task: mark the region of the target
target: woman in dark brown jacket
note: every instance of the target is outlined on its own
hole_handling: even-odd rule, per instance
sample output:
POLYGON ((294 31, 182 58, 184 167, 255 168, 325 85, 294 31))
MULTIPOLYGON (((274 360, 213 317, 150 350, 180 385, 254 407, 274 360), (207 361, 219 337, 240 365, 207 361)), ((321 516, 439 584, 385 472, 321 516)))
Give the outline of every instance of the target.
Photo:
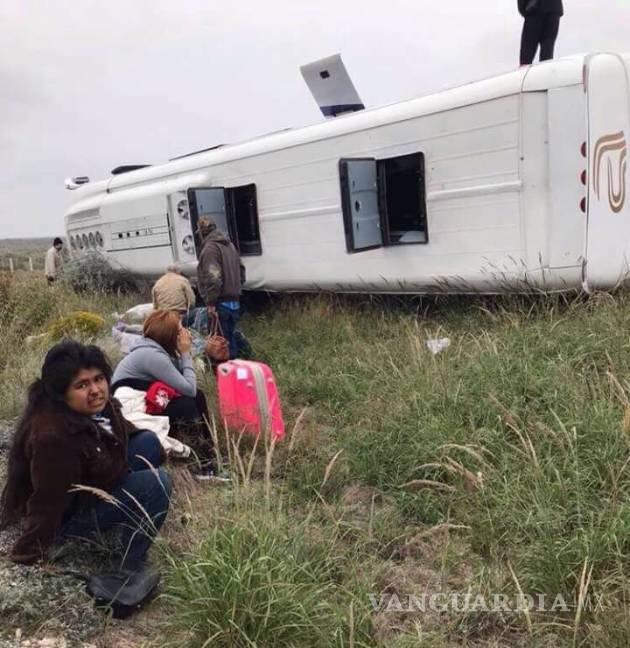
POLYGON ((165 457, 159 442, 152 432, 138 430, 123 418, 118 403, 108 395, 112 368, 100 348, 68 340, 56 345, 46 354, 40 377, 29 388, 27 405, 17 428, 9 457, 7 481, 1 499, 0 522, 3 526, 22 520, 22 532, 11 552, 12 560, 28 564, 45 559, 48 547, 57 537, 72 536, 84 537, 117 525, 122 526, 125 551, 120 566, 131 570, 139 567, 167 513, 172 485, 168 476, 160 466, 165 457), (91 492, 80 487, 99 489, 102 493, 91 492))

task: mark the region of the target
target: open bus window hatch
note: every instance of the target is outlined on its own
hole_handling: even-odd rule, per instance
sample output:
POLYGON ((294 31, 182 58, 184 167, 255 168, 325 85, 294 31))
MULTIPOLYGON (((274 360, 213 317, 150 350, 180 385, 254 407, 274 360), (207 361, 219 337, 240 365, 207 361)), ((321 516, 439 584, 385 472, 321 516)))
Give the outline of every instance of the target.
POLYGON ((340 163, 340 175, 344 224, 348 252, 357 252, 383 246, 428 243, 425 190, 424 154, 420 152, 381 160, 366 158, 342 159, 340 163))

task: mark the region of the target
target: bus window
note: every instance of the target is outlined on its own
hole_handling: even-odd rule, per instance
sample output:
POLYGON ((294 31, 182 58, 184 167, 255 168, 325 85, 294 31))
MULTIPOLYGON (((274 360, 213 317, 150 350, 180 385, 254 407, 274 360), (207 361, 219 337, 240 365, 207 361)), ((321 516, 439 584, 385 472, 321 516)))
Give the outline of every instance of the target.
POLYGON ((242 256, 255 255, 262 255, 262 250, 259 227, 259 222, 257 209, 256 188, 255 184, 247 185, 228 189, 229 195, 231 216, 234 222, 237 235, 237 246, 242 256))
POLYGON ((385 245, 397 245, 411 243, 428 243, 428 238, 425 195, 424 156, 421 152, 378 161, 379 189, 381 200, 381 211, 385 227, 385 245))
POLYGON ((341 159, 340 164, 340 173, 342 204, 347 252, 358 252, 378 247, 428 242, 428 233, 425 196, 424 153, 415 153, 376 161, 372 158, 341 159))
POLYGON ((223 187, 213 187, 207 188, 189 189, 187 193, 190 216, 191 227, 198 254, 201 250, 201 242, 197 230, 197 225, 199 218, 206 216, 212 218, 216 224, 218 229, 228 235, 233 242, 235 238, 233 230, 228 222, 226 208, 225 191, 223 187))

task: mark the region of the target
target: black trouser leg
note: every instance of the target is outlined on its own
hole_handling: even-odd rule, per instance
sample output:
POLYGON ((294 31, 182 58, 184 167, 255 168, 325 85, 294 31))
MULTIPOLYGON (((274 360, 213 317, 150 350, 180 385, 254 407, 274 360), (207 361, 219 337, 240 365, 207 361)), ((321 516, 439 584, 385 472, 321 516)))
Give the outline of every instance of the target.
POLYGON ((533 61, 541 38, 544 16, 527 16, 524 20, 521 38, 520 61, 520 65, 530 65, 533 61))
POLYGON ((560 16, 551 14, 546 15, 540 42, 540 61, 553 59, 555 43, 558 35, 559 30, 560 16))
POLYGON ((196 398, 185 396, 179 396, 171 400, 163 412, 169 419, 171 423, 195 423, 201 420, 201 415, 197 405, 196 398))
POLYGON ((209 421, 210 419, 207 403, 204 393, 198 388, 195 398, 195 402, 200 415, 201 415, 202 420, 209 421))
POLYGON ((191 446, 195 453, 206 463, 206 458, 213 462, 214 458, 214 450, 211 436, 205 421, 210 419, 205 397, 202 391, 198 389, 195 397, 181 396, 171 400, 169 404, 162 413, 168 416, 171 423, 170 435, 175 438, 191 446))

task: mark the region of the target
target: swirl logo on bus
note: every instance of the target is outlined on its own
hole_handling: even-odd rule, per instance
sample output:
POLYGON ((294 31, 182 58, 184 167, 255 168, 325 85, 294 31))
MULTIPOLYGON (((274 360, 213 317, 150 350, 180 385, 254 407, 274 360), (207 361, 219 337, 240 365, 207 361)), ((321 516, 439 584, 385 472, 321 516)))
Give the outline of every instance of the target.
POLYGON ((606 160, 608 201, 611 209, 614 213, 619 213, 624 206, 626 195, 627 146, 624 131, 614 133, 600 137, 595 144, 593 158, 593 187, 599 201, 600 200, 601 180, 604 159, 606 160))

